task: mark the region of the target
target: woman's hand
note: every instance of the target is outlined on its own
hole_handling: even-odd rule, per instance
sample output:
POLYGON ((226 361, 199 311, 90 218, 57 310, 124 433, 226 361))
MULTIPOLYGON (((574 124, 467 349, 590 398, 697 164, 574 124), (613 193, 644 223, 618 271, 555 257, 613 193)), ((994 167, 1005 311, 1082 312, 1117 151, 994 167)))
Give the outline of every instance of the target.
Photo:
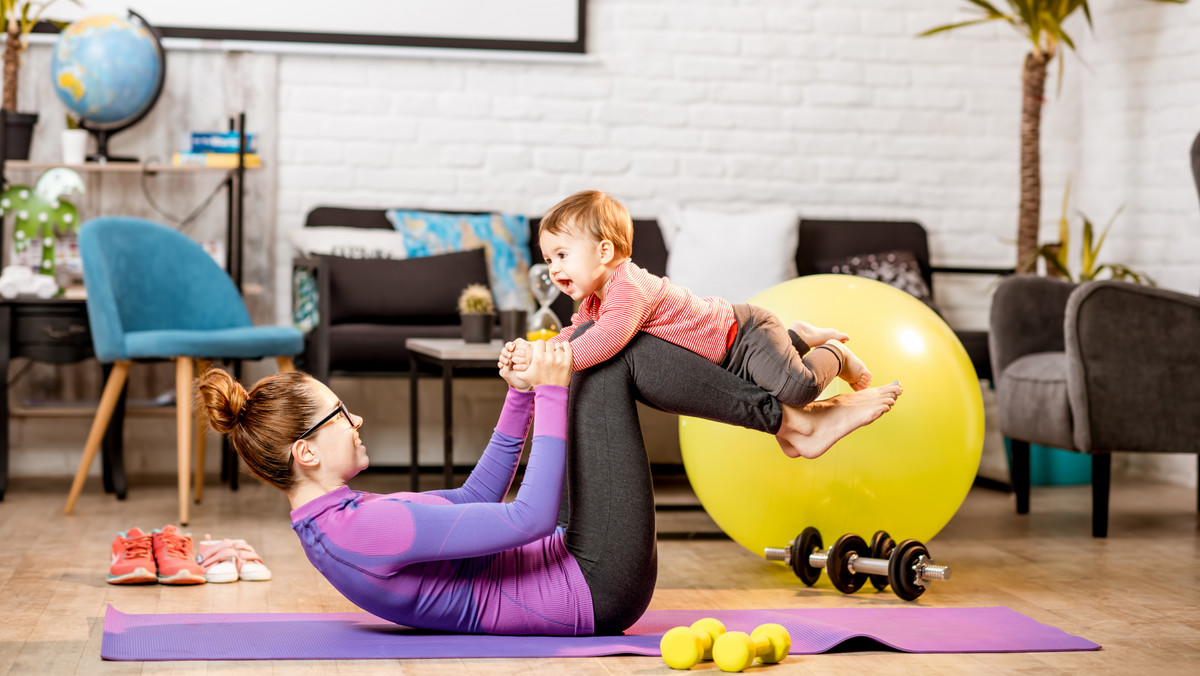
POLYGON ((561 343, 550 345, 544 341, 537 341, 530 344, 530 363, 527 369, 520 374, 520 379, 535 387, 539 385, 550 385, 569 386, 572 369, 572 358, 569 343, 561 343))

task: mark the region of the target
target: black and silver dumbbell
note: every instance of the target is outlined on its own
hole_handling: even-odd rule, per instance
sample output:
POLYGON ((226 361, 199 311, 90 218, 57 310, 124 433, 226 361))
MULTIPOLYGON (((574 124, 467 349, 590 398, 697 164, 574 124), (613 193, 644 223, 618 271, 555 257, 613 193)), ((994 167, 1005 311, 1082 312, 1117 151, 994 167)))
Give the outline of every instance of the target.
POLYGON ((897 596, 905 600, 913 600, 923 594, 931 581, 950 579, 950 566, 935 565, 924 544, 910 539, 896 544, 886 532, 877 530, 869 545, 862 537, 852 534, 843 535, 828 550, 824 550, 821 536, 815 528, 807 527, 785 548, 767 548, 764 553, 767 560, 785 562, 803 583, 810 587, 818 580, 821 570, 825 570, 835 588, 846 594, 857 592, 869 579, 880 592, 890 585, 897 596))

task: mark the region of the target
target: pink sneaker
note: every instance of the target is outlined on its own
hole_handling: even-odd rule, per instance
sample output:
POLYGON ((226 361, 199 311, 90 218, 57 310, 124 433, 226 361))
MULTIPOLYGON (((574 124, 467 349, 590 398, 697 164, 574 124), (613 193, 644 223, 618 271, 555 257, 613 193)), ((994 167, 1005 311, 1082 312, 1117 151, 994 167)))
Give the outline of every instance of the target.
POLYGON ((155 582, 157 569, 153 552, 152 536, 144 533, 135 527, 124 533, 118 533, 112 544, 112 559, 107 581, 111 584, 131 584, 155 582))
POLYGON ((161 530, 153 531, 153 551, 158 570, 157 579, 159 583, 174 585, 202 584, 206 582, 205 574, 194 553, 192 536, 180 532, 175 525, 167 525, 161 530))
POLYGON ((199 554, 200 564, 204 571, 207 582, 212 583, 224 583, 237 582, 239 575, 239 562, 236 551, 231 540, 213 540, 210 535, 206 535, 206 539, 199 542, 199 554))
POLYGON ((239 563, 239 578, 244 581, 265 581, 270 580, 272 576, 271 572, 265 565, 262 559, 250 545, 243 540, 239 539, 231 541, 237 552, 239 563))

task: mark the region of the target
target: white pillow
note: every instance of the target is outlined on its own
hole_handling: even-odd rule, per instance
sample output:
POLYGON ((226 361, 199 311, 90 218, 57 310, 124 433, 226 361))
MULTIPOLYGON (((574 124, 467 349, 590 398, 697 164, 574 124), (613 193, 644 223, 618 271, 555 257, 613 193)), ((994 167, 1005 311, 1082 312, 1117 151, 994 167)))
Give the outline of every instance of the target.
POLYGON ((757 212, 734 214, 694 209, 678 209, 668 217, 674 230, 668 253, 666 273, 672 283, 689 288, 700 297, 717 296, 735 303, 743 302, 760 292, 797 276, 795 257, 798 244, 798 213, 785 207, 757 212))
POLYGON ((288 233, 288 237, 296 252, 305 255, 325 255, 361 259, 407 259, 407 249, 402 235, 391 229, 330 226, 298 227, 288 233))

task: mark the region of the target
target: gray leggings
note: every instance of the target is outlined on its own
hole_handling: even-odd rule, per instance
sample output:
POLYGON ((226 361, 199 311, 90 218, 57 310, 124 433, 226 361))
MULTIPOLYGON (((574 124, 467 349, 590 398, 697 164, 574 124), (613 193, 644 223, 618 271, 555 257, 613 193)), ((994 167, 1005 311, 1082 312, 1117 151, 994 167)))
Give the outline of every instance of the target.
MULTIPOLYGON (((579 563, 592 595, 596 634, 618 634, 638 620, 650 602, 657 576, 655 505, 650 469, 639 425, 636 400, 666 412, 709 419, 775 434, 782 421, 782 409, 778 400, 754 384, 685 349, 644 333, 637 335, 622 352, 607 361, 572 375, 568 424, 567 494, 564 503, 567 548, 579 563)), ((574 334, 576 338, 586 330, 585 324, 574 334)))
POLYGON ((739 328, 736 337, 721 366, 740 377, 750 380, 785 404, 801 407, 815 400, 841 370, 841 355, 829 346, 820 346, 811 350, 772 312, 763 308, 747 304, 737 304, 733 306, 739 328))

